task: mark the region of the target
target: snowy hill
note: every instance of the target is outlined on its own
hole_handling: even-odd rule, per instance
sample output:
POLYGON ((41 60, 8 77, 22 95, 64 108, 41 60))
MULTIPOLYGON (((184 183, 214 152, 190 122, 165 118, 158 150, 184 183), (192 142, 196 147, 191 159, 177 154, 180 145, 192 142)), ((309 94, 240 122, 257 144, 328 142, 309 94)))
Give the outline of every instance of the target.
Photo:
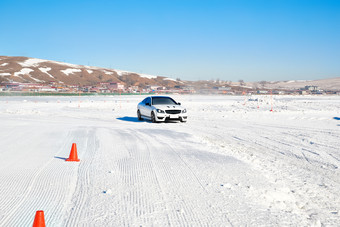
POLYGON ((5 81, 28 82, 41 83, 56 82, 69 85, 92 85, 101 82, 121 82, 129 86, 132 85, 142 86, 149 85, 169 86, 171 87, 176 85, 179 83, 172 79, 160 76, 148 75, 125 71, 113 69, 102 68, 98 67, 78 65, 48 60, 24 57, 16 57, 0 56, 0 82, 5 81))
POLYGON ((300 81, 296 80, 292 81, 248 82, 242 85, 238 82, 228 83, 218 83, 215 81, 204 81, 202 86, 202 81, 177 81, 174 79, 161 76, 142 74, 133 72, 90 66, 78 65, 41 59, 24 57, 18 57, 0 56, 0 82, 5 82, 9 81, 41 83, 56 82, 68 85, 93 85, 102 82, 120 82, 128 86, 137 86, 144 87, 147 85, 152 85, 168 87, 173 87, 177 85, 185 85, 194 87, 198 89, 202 87, 207 88, 211 88, 217 86, 240 86, 241 88, 256 89, 285 89, 289 90, 301 88, 308 85, 317 86, 321 89, 328 90, 340 90, 340 77, 328 79, 312 80, 300 81))

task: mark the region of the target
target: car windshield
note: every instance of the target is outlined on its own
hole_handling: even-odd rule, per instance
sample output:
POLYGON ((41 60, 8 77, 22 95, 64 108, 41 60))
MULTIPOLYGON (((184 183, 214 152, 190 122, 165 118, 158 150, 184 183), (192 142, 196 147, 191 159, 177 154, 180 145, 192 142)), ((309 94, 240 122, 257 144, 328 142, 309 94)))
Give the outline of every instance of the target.
POLYGON ((177 105, 177 104, 172 98, 168 97, 153 97, 152 100, 152 105, 177 105))

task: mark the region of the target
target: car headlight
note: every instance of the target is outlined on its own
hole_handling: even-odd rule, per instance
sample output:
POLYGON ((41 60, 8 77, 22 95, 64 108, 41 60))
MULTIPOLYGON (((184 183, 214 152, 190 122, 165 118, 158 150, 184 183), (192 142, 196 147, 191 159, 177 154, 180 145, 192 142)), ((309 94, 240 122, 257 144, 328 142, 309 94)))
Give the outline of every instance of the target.
POLYGON ((155 110, 159 113, 164 113, 164 111, 160 109, 157 109, 155 110))
POLYGON ((182 113, 186 113, 187 111, 188 110, 184 109, 183 108, 182 113))

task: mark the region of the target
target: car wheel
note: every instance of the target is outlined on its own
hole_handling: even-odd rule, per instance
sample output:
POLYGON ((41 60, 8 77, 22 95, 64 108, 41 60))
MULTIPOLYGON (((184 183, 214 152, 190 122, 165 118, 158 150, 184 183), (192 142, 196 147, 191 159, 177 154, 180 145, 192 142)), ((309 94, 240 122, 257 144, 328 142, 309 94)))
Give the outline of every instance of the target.
POLYGON ((187 121, 182 118, 180 118, 180 122, 181 122, 185 123, 187 121))
POLYGON ((154 124, 155 123, 157 122, 155 116, 154 112, 151 112, 151 120, 154 124))
POLYGON ((139 121, 144 120, 142 118, 139 110, 137 110, 137 116, 139 121))

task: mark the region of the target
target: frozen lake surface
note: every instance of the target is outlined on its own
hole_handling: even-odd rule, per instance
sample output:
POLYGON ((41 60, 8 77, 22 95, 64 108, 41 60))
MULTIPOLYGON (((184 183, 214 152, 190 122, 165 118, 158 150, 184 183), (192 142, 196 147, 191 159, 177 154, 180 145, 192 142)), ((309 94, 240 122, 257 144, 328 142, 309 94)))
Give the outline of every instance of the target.
POLYGON ((47 226, 320 226, 340 226, 340 96, 256 96, 252 97, 222 96, 174 95, 175 99, 188 109, 188 123, 162 123, 154 124, 148 121, 137 121, 136 106, 145 96, 40 97, 0 97, 0 226, 31 226, 36 210, 44 210, 47 226), (77 143, 79 162, 64 162, 69 155, 72 143, 77 143))

